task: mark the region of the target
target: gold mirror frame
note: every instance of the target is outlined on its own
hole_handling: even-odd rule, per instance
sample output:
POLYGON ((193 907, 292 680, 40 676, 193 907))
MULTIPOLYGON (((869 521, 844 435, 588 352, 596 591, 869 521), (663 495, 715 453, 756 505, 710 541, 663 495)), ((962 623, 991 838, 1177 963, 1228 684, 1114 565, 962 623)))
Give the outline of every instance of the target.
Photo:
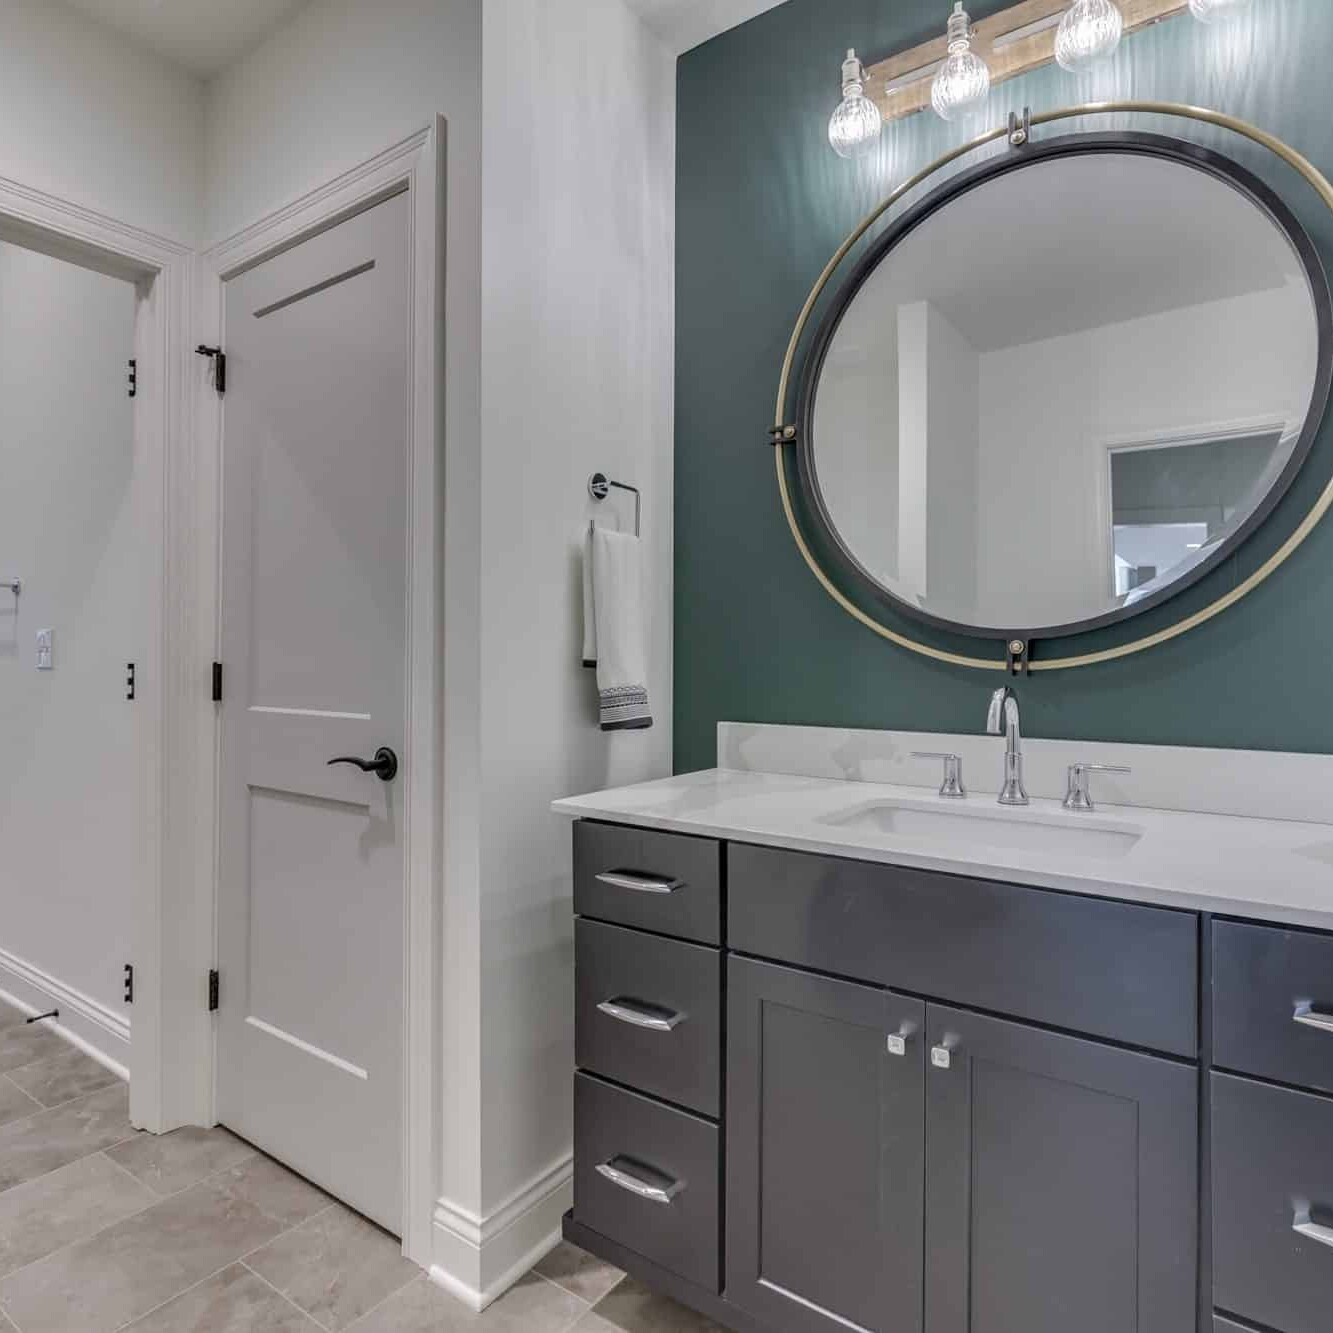
MULTIPOLYGON (((1333 503, 1332 477, 1308 513, 1278 549, 1246 579, 1214 602, 1160 631, 1117 646, 1085 654, 1027 661, 1026 669, 1035 672, 1093 665, 1123 658, 1178 637, 1234 605, 1276 571, 1305 540, 1333 503)), ((1028 123, 1034 126, 1093 115, 1131 113, 1172 116, 1198 121, 1233 132, 1266 148, 1300 174, 1333 213, 1333 185, 1309 160, 1276 137, 1251 124, 1225 114, 1185 104, 1151 101, 1121 101, 1086 104, 1033 114, 1028 123)), ((896 202, 941 169, 981 147, 1009 136, 1009 125, 989 131, 948 152, 895 188, 841 245, 819 277, 799 315, 784 358, 775 413, 774 440, 782 440, 789 421, 786 408, 798 347, 820 298, 853 248, 896 202)), ((787 472, 785 442, 774 446, 779 493, 786 520, 801 555, 821 586, 842 609, 876 635, 908 650, 944 663, 982 670, 1008 671, 1006 659, 979 658, 950 652, 919 641, 880 622, 845 596, 817 561, 797 522, 787 472)))

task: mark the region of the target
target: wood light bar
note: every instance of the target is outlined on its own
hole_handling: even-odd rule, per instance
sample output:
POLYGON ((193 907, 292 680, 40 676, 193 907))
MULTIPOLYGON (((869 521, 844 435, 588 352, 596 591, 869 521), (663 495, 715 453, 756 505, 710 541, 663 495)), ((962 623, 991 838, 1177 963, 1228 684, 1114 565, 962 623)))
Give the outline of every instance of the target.
MULTIPOLYGON (((987 62, 994 85, 1054 61, 1055 36, 1060 20, 1072 0, 1021 0, 1002 11, 973 25, 973 50, 987 62)), ((947 41, 942 28, 948 5, 941 4, 941 36, 890 57, 870 67, 868 92, 880 107, 887 122, 901 119, 931 106, 931 83, 938 67, 947 54, 947 41)), ((1187 0, 1117 0, 1124 18, 1124 29, 1127 33, 1187 10, 1187 0)))

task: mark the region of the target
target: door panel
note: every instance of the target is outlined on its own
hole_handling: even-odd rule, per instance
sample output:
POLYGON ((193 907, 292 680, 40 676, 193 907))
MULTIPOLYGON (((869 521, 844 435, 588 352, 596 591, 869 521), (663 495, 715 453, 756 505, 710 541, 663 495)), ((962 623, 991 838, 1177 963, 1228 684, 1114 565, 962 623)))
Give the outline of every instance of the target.
POLYGON ((931 1333, 1129 1333, 1175 1333, 1195 1327, 1197 1244, 1197 1147, 1198 1073, 1193 1067, 931 1004, 927 1018, 932 1059, 926 1082, 926 1325, 931 1333), (949 1052, 948 1068, 934 1067, 935 1048, 949 1052))
POLYGON ((727 1298, 777 1327, 814 1332, 854 1327, 891 1333, 907 1333, 921 1328, 923 1065, 924 1004, 886 992, 734 957, 729 961, 727 1228, 727 1298), (887 1037, 908 1031, 904 1055, 889 1054, 887 1037))
POLYGON ((227 282, 228 389, 224 402, 222 833, 220 852, 218 1106, 222 1122, 393 1231, 401 1227, 403 874, 401 778, 394 784, 328 760, 404 748, 409 315, 407 276, 408 198, 401 193, 227 282))

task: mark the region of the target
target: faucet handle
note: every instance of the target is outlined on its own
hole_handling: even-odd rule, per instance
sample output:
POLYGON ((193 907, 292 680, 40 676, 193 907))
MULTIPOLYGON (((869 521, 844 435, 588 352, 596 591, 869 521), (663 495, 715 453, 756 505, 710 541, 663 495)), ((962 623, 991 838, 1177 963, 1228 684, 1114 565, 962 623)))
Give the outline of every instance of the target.
POLYGON ((922 759, 938 759, 943 761, 943 778, 939 793, 941 797, 948 799, 964 799, 967 794, 962 777, 962 757, 956 753, 914 751, 912 757, 922 759))
POLYGON ((1117 765, 1093 764, 1078 762, 1069 766, 1068 770, 1067 791, 1063 803, 1064 809, 1078 811, 1093 811, 1095 807, 1090 792, 1090 784, 1089 773, 1094 772, 1102 772, 1128 774, 1132 772, 1130 767, 1117 765))

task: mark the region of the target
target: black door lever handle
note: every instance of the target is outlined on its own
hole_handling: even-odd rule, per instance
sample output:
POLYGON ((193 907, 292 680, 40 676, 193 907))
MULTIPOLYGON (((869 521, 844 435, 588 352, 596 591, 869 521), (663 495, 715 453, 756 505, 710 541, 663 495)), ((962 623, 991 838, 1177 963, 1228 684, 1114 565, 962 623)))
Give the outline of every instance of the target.
POLYGON ((393 750, 387 747, 380 747, 372 760, 368 760, 351 756, 336 757, 328 761, 328 766, 343 764, 355 766, 365 773, 373 773, 383 782, 390 782, 397 776, 399 764, 397 756, 393 750))

